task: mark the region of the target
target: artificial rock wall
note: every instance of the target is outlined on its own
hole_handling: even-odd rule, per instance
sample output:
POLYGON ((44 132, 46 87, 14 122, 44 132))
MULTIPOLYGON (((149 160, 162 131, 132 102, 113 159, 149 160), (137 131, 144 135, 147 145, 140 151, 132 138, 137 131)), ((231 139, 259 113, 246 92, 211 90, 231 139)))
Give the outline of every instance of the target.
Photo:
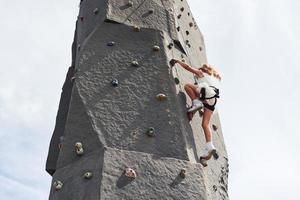
POLYGON ((198 66, 207 62, 203 37, 192 15, 186 0, 81 0, 72 49, 72 64, 67 74, 62 93, 54 132, 51 140, 46 167, 47 172, 53 176, 49 200, 139 199, 227 199, 228 161, 217 110, 214 114, 211 123, 214 141, 219 157, 208 162, 209 166, 204 168, 198 162, 205 143, 204 135, 201 126, 201 115, 195 115, 192 121, 187 120, 186 109, 191 103, 183 88, 186 83, 193 82, 193 75, 179 67, 171 67, 168 62, 172 58, 178 58, 193 66, 198 66), (136 170, 137 177, 133 180, 123 175, 126 167, 136 170), (165 98, 160 101, 156 98, 158 94, 163 94, 165 98), (150 128, 154 135, 148 136, 150 128), (79 142, 80 150, 74 148, 79 142), (179 173, 185 171, 184 177, 179 173))

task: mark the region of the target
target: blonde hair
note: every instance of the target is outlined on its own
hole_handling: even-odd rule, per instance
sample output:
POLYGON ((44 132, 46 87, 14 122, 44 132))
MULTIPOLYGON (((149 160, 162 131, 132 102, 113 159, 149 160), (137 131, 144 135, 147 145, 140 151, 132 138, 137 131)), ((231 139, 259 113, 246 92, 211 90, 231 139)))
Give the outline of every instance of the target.
POLYGON ((214 69, 211 65, 207 64, 203 64, 199 69, 200 70, 204 73, 209 74, 207 75, 213 76, 219 80, 221 80, 221 76, 220 75, 216 70, 217 69, 214 69))

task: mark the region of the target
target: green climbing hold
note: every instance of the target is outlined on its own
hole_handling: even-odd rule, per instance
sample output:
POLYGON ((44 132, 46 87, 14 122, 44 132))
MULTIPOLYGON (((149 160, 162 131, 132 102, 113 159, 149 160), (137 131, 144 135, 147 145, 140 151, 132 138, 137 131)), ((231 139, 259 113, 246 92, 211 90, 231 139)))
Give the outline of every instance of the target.
POLYGON ((179 176, 180 174, 180 177, 184 179, 186 176, 186 171, 187 170, 183 169, 181 170, 179 176))
POLYGON ((87 172, 84 174, 84 178, 87 179, 91 179, 93 175, 91 172, 87 172))
POLYGON ((177 86, 180 82, 178 78, 176 77, 174 79, 176 85, 177 83, 177 86))
POLYGON ((155 131, 154 127, 150 127, 147 132, 147 135, 150 137, 154 137, 155 135, 155 131))

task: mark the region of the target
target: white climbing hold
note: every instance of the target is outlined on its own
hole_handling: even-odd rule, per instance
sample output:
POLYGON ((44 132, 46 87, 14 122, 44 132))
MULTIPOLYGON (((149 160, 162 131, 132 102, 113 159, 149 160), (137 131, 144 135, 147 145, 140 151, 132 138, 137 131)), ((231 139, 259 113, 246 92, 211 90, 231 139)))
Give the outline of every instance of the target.
POLYGON ((135 32, 140 32, 140 27, 138 26, 134 26, 133 29, 135 32))
POLYGON ((97 8, 96 7, 93 11, 93 12, 95 15, 99 13, 99 9, 97 8))
POLYGON ((157 100, 159 101, 163 101, 167 100, 167 96, 166 95, 161 93, 162 94, 158 94, 156 97, 157 100))
POLYGON ((79 156, 83 155, 84 152, 82 143, 81 142, 77 142, 75 145, 75 150, 77 155, 79 156))
POLYGON ((131 65, 136 67, 140 66, 139 65, 138 61, 132 61, 131 65))
POLYGON ((133 6, 133 2, 131 1, 130 0, 127 4, 127 6, 133 7, 131 6, 133 6))
POLYGON ((63 185, 64 184, 60 181, 56 181, 53 183, 53 188, 54 186, 55 190, 58 190, 62 189, 63 185))

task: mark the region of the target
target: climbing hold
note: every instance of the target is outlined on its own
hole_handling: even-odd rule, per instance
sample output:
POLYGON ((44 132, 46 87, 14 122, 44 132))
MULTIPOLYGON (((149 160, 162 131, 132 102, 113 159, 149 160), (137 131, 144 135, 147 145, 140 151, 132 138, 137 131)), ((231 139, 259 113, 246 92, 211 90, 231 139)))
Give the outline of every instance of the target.
POLYGON ((138 67, 139 65, 138 61, 132 61, 131 65, 135 67, 138 67))
POLYGON ((203 50, 202 47, 199 47, 199 50, 202 51, 203 50))
POLYGON ((189 25, 191 27, 193 27, 194 24, 192 23, 194 22, 190 22, 189 25))
POLYGON ((184 11, 184 7, 181 7, 180 11, 181 9, 182 13, 184 11))
POLYGON ((73 78, 72 76, 70 80, 72 81, 70 82, 74 82, 76 78, 74 75, 73 78))
POLYGON ((173 49, 171 48, 175 45, 172 43, 171 42, 168 46, 169 49, 173 49))
POLYGON ((62 136, 58 139, 60 140, 59 145, 58 144, 59 149, 62 149, 62 145, 64 138, 64 136, 62 136))
POLYGON ((93 12, 95 15, 99 13, 99 9, 97 8, 96 7, 93 11, 93 12))
POLYGON ((217 150, 213 155, 213 156, 216 161, 219 157, 217 150))
POLYGON ((177 83, 177 86, 180 82, 178 78, 176 77, 174 79, 176 85, 177 83))
POLYGON ((162 94, 158 94, 156 97, 157 100, 159 101, 163 101, 167 100, 167 96, 166 95, 161 93, 162 94))
POLYGON ((75 145, 75 150, 77 155, 79 156, 83 155, 84 152, 82 143, 81 142, 77 142, 75 145))
POLYGON ((111 41, 107 43, 107 46, 114 46, 115 44, 115 42, 113 41, 111 41))
POLYGON ((84 19, 83 15, 82 17, 81 15, 80 20, 83 21, 84 19))
POLYGON ((186 31, 186 35, 189 35, 189 31, 186 31))
POLYGON ((191 46, 189 42, 189 40, 186 40, 185 42, 188 47, 190 48, 191 46))
POLYGON ((127 168, 124 170, 124 174, 126 177, 135 179, 137 176, 136 172, 131 168, 127 168))
POLYGON ((84 174, 84 178, 87 179, 91 179, 93 175, 91 172, 87 172, 84 174))
POLYGON ((53 188, 54 186, 55 190, 58 190, 62 189, 63 185, 64 184, 60 181, 56 181, 53 183, 53 188))
POLYGON ((214 131, 217 131, 218 129, 217 125, 213 124, 212 127, 214 131))
POLYGON ((181 178, 185 178, 186 176, 186 171, 187 170, 183 169, 179 172, 181 173, 179 174, 181 178))
POLYGON ((115 80, 111 80, 113 81, 111 82, 114 87, 116 87, 120 84, 119 83, 117 79, 113 79, 115 80))
POLYGON ((140 32, 141 28, 138 26, 134 26, 133 29, 135 32, 140 32))
POLYGON ((127 6, 133 7, 131 6, 133 6, 133 2, 131 1, 130 0, 127 4, 127 6))
POLYGON ((151 14, 155 13, 154 12, 154 10, 153 9, 149 9, 148 13, 151 14))
POLYGON ((180 14, 176 17, 179 19, 180 19, 182 15, 180 14))
POLYGON ((217 186, 215 185, 213 185, 213 189, 215 193, 217 190, 217 186))
POLYGON ((160 47, 156 45, 154 46, 153 47, 153 51, 160 51, 160 47))
POLYGON ((180 27, 178 25, 177 29, 178 33, 180 31, 180 27))
POLYGON ((155 131, 154 127, 150 127, 147 132, 147 135, 150 137, 154 137, 155 135, 155 131))
POLYGON ((173 12, 173 9, 171 8, 170 7, 169 12, 173 12))
POLYGON ((177 61, 175 59, 171 59, 169 63, 172 67, 173 66, 175 65, 177 61))
MULTIPOLYGON (((201 118, 202 117, 204 113, 204 112, 203 108, 199 110, 199 114, 201 118)), ((199 83, 194 84, 197 85, 199 83)))
POLYGON ((204 166, 202 167, 207 167, 208 166, 207 161, 205 158, 201 157, 200 158, 200 163, 204 166))
POLYGON ((187 15, 190 16, 190 12, 188 12, 187 15))

